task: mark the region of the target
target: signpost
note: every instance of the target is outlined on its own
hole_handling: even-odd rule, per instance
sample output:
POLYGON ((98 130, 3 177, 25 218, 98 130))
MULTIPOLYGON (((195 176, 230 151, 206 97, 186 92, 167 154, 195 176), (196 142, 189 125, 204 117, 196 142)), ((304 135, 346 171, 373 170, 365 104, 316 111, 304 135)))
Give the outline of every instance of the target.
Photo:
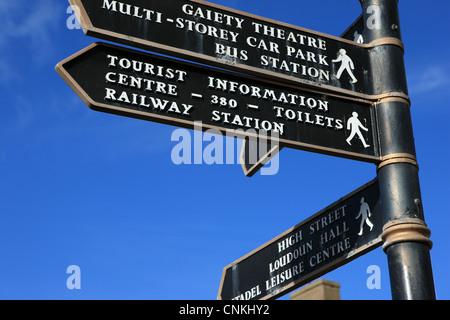
POLYGON ((372 88, 370 52, 371 44, 362 44, 249 14, 200 0, 120 0, 69 0, 71 4, 79 7, 80 16, 79 20, 84 31, 88 35, 207 64, 284 82, 297 84, 374 101, 381 97, 373 93, 372 88))
POLYGON ((68 0, 74 7, 84 32, 88 35, 239 72, 234 73, 106 44, 94 44, 59 63, 55 69, 88 106, 94 110, 199 130, 211 129, 236 137, 268 141, 269 153, 259 152, 260 144, 243 143, 243 170, 250 176, 282 146, 348 158, 377 164, 377 178, 225 268, 220 286, 219 299, 274 299, 381 245, 388 256, 393 299, 436 299, 429 251, 432 245, 424 219, 403 57, 404 50, 400 33, 397 0, 361 0, 363 15, 339 38, 260 17, 199 0, 68 0), (259 158, 255 165, 251 165, 248 157, 256 148, 259 158))
POLYGON ((233 299, 238 300, 257 300, 275 299, 301 286, 381 245, 382 221, 378 181, 374 180, 336 202, 270 241, 247 255, 224 268, 218 298, 225 300, 233 299))
POLYGON ((298 149, 307 150, 375 163, 379 162, 377 128, 374 109, 371 103, 353 99, 345 99, 335 96, 257 81, 252 78, 148 54, 107 44, 94 44, 57 65, 57 71, 89 107, 95 110, 194 129, 201 125, 201 130, 214 129, 228 135, 242 138, 247 136, 271 139, 274 134, 286 146, 298 149))

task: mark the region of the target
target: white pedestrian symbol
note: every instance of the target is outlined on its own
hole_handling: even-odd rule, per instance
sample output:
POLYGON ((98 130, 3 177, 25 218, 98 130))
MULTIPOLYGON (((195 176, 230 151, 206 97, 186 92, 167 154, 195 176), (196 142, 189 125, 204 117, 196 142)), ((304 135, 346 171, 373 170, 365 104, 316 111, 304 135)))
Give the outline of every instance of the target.
POLYGON ((361 203, 361 205, 359 213, 357 217, 356 218, 357 220, 360 216, 361 218, 360 230, 358 234, 360 237, 363 233, 364 223, 365 223, 370 227, 370 231, 372 230, 374 225, 373 225, 369 219, 370 216, 371 218, 371 213, 370 208, 366 201, 365 200, 363 196, 360 201, 361 203))
POLYGON ((360 121, 357 116, 359 116, 357 112, 353 112, 347 123, 347 130, 351 130, 350 136, 346 139, 346 141, 350 146, 351 144, 351 140, 357 135, 362 142, 365 149, 366 148, 371 147, 365 141, 365 140, 361 132, 361 129, 367 132, 368 130, 360 121))
POLYGON ((354 34, 354 42, 356 42, 362 44, 364 43, 364 40, 363 35, 358 33, 358 31, 355 31, 354 34))
POLYGON ((339 52, 338 57, 334 60, 331 61, 335 63, 340 62, 341 62, 341 65, 335 77, 339 80, 341 77, 344 70, 347 70, 348 73, 352 79, 351 83, 355 83, 359 81, 356 78, 353 74, 353 70, 355 69, 354 64, 352 60, 347 54, 345 49, 340 49, 339 52))

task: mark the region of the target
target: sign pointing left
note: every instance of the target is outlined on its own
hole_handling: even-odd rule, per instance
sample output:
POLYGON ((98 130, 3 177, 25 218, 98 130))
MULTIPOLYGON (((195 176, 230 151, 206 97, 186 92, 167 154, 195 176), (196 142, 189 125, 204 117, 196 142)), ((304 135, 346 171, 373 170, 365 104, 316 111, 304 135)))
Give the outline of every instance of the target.
POLYGON ((260 300, 275 299, 333 270, 378 247, 382 244, 381 237, 383 224, 381 214, 381 206, 378 180, 375 179, 290 229, 238 260, 224 268, 219 291, 218 298, 222 300, 260 300))
POLYGON ((71 5, 76 6, 81 26, 87 35, 181 58, 257 76, 261 78, 310 87, 342 95, 355 97, 375 101, 379 99, 372 87, 370 44, 360 44, 344 39, 249 14, 200 0, 70 0, 71 5))
POLYGON ((369 102, 344 99, 337 97, 258 81, 253 78, 149 54, 106 44, 94 44, 59 63, 55 69, 90 108, 99 111, 152 121, 186 128, 203 130, 214 129, 219 133, 240 138, 251 137, 270 140, 275 136, 283 146, 375 163, 380 161, 379 155, 375 107, 369 102), (363 131, 354 123, 363 126, 363 131), (201 121, 201 128, 196 124, 201 121))

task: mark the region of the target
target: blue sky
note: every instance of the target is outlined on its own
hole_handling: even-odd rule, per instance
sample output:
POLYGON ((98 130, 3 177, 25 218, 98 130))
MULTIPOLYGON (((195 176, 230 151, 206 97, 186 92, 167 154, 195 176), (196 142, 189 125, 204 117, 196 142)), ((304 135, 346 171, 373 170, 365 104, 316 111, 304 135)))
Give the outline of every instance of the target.
MULTIPOLYGON (((177 143, 170 140, 174 127, 96 112, 86 107, 53 69, 57 63, 97 40, 66 27, 68 2, 60 0, 16 1, 0 0, 0 16, 3 26, 0 37, 0 205, 0 299, 216 299, 223 268, 298 223, 376 177, 375 165, 284 148, 280 155, 279 172, 272 176, 245 177, 240 165, 175 165, 171 159, 171 150, 177 143), (81 289, 68 290, 66 268, 75 264, 81 269, 81 289)), ((450 115, 448 93, 450 86, 449 2, 442 0, 401 0, 399 4, 413 123, 426 221, 432 232, 433 247, 431 254, 438 299, 450 299, 449 252, 448 248, 450 217, 447 201, 450 194, 448 160, 450 156, 448 122, 450 115)), ((360 1, 300 0, 216 0, 212 2, 254 14, 338 36, 361 14, 360 1)), ((387 299, 391 297, 386 256, 380 248, 322 277, 340 283, 342 299, 387 299), (381 273, 381 289, 368 290, 366 269, 372 265, 380 266, 381 273)))

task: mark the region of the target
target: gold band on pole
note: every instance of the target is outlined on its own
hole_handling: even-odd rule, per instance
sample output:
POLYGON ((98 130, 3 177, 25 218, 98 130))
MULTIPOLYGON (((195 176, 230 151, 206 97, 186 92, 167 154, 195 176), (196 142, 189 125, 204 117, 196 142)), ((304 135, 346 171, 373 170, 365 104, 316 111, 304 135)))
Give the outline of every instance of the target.
POLYGON ((402 96, 397 94, 393 92, 389 95, 386 95, 382 97, 380 97, 376 104, 380 104, 386 102, 401 102, 409 105, 410 106, 411 106, 411 102, 409 96, 404 95, 402 96))
POLYGON ((378 46, 387 45, 393 45, 399 47, 404 53, 404 47, 403 43, 400 39, 392 37, 386 37, 384 38, 380 38, 373 41, 368 44, 367 46, 373 48, 378 46))
POLYGON ((383 228, 382 236, 383 246, 383 250, 386 252, 389 247, 395 244, 406 242, 417 242, 422 243, 426 245, 431 249, 433 245, 432 241, 429 239, 431 232, 427 226, 422 220, 414 218, 405 218, 388 222, 383 228))
POLYGON ((408 163, 413 165, 417 167, 418 168, 419 167, 417 161, 416 157, 414 155, 406 153, 394 153, 396 154, 392 154, 385 156, 381 157, 381 163, 378 165, 377 170, 379 170, 383 167, 390 164, 399 163, 408 163))

